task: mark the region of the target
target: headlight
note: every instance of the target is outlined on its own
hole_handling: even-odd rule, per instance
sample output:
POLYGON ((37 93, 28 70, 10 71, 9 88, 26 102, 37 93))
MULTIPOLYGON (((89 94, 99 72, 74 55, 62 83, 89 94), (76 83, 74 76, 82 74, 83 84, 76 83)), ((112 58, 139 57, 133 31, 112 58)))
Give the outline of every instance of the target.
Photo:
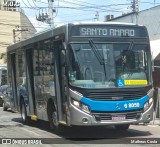
POLYGON ((150 107, 153 102, 153 98, 150 98, 144 105, 144 111, 145 111, 150 107))
POLYGON ((76 101, 77 100, 72 100, 72 104, 77 107, 80 108, 80 102, 76 101))
POLYGON ((72 104, 83 111, 87 113, 90 113, 90 110, 88 106, 76 100, 72 99, 72 104))

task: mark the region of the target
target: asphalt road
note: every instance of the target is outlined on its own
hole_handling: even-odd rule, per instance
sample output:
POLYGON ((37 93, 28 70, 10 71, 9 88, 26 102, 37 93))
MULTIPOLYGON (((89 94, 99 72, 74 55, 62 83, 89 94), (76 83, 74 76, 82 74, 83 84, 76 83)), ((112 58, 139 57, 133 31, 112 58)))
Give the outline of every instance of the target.
MULTIPOLYGON (((158 139, 153 139, 156 138, 160 138, 160 127, 158 124, 159 122, 156 121, 155 125, 150 124, 146 126, 142 125, 131 125, 129 129, 128 130, 123 132, 115 130, 114 127, 85 127, 69 128, 65 128, 65 130, 63 134, 59 134, 50 130, 49 128, 49 124, 46 122, 40 121, 35 123, 35 122, 30 125, 24 125, 21 123, 21 119, 20 114, 8 111, 4 112, 1 107, 0 110, 0 138, 12 138, 35 139, 39 138, 40 140, 43 138, 48 138, 44 140, 42 140, 43 143, 47 143, 49 142, 53 144, 46 144, 45 146, 69 146, 67 147, 78 146, 82 146, 87 147, 91 146, 91 145, 100 147, 103 146, 114 146, 118 147, 125 146, 160 146, 160 144, 156 144, 156 142, 154 143, 158 139), (152 144, 143 144, 143 142, 141 142, 139 145, 138 141, 150 141, 148 142, 153 141, 154 142, 152 144), (135 144, 130 144, 131 140, 133 141, 137 141, 137 143, 135 144)), ((15 145, 13 146, 21 146, 20 143, 15 145)), ((2 144, 4 145, 0 145, 1 146, 8 146, 10 145, 6 145, 2 144)), ((35 145, 38 146, 44 146, 42 143, 42 145, 35 145)), ((25 146, 30 146, 28 145, 22 145, 25 146)), ((160 143, 160 139, 158 141, 160 143)))

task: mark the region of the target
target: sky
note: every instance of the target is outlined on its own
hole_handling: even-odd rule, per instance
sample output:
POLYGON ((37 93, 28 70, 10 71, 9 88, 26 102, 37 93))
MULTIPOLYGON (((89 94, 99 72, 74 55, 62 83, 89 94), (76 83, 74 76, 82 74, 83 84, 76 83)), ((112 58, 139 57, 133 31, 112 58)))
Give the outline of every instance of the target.
MULTIPOLYGON (((131 5, 133 0, 54 0, 53 5, 53 6, 56 11, 54 14, 54 24, 55 26, 63 23, 77 22, 88 21, 96 21, 96 14, 99 14, 99 21, 104 21, 106 15, 114 15, 114 17, 120 16, 124 14, 128 13, 132 11, 131 5)), ((46 23, 44 23, 36 20, 36 16, 43 13, 49 13, 48 10, 48 0, 16 0, 20 2, 21 7, 32 23, 35 27, 37 31, 40 31, 46 28, 51 27, 46 23)), ((160 5, 160 0, 140 0, 140 11, 159 5, 160 5)))

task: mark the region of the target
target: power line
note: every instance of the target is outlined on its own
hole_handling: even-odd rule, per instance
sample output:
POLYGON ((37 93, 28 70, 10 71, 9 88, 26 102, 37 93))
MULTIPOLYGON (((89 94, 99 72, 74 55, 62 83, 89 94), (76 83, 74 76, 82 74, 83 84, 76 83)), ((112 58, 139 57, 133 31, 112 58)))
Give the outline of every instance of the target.
MULTIPOLYGON (((97 9, 101 12, 111 11, 116 12, 121 12, 119 11, 115 11, 115 9, 113 9, 113 8, 109 10, 105 8, 107 7, 108 9, 108 7, 117 6, 126 6, 130 5, 130 3, 126 4, 116 4, 104 5, 106 6, 102 5, 98 5, 92 6, 83 5, 71 2, 65 1, 62 2, 69 3, 80 6, 82 7, 78 7, 64 6, 58 6, 60 5, 53 7, 59 9, 60 8, 69 9, 73 9, 81 11, 94 11, 94 12, 96 11, 91 9, 96 9, 97 12, 97 9)), ((37 9, 37 7, 32 7, 34 6, 30 7, 26 6, 28 7, 21 7, 24 8, 33 9, 37 9)), ((49 7, 39 7, 39 9, 41 9, 45 8, 45 9, 49 7)))
POLYGON ((58 4, 55 16, 54 15, 54 19, 56 17, 58 13, 59 3, 61 1, 58 0, 58 4))
POLYGON ((96 7, 96 4, 94 4, 82 1, 76 0, 74 1, 78 2, 83 3, 91 5, 95 5, 96 7))
POLYGON ((27 0, 27 1, 30 6, 31 8, 32 6, 29 1, 30 0, 27 0))
MULTIPOLYGON (((37 28, 46 28, 44 27, 40 27, 36 26, 38 27, 34 26, 35 27, 29 26, 24 26, 26 25, 22 26, 24 25, 19 26, 21 27, 34 28, 34 27, 37 28)), ((6 23, 0 23, 0 24, 5 25, 14 26, 15 27, 17 25, 6 23)))
POLYGON ((32 1, 37 8, 39 8, 36 4, 34 0, 32 0, 32 1))
POLYGON ((76 3, 63 0, 62 2, 67 3, 74 4, 72 5, 84 6, 79 8, 82 9, 82 8, 85 9, 83 8, 89 9, 87 8, 94 9, 98 9, 103 11, 107 11, 104 7, 118 6, 123 5, 130 5, 130 3, 126 4, 127 3, 123 4, 116 4, 104 5, 106 6, 102 5, 94 5, 93 3, 93 6, 84 5, 76 3))
MULTIPOLYGON (((64 6, 66 7, 61 6, 60 7, 56 7, 54 8, 65 9, 71 9, 81 11, 86 11, 89 12, 87 11, 92 12, 95 12, 95 10, 91 10, 85 7, 86 8, 82 7, 68 7, 64 6), (83 8, 85 9, 82 9, 83 8), (88 9, 89 10, 87 10, 87 9, 88 9)), ((111 11, 114 12, 122 12, 118 9, 105 9, 100 11, 101 12, 111 11)), ((28 9, 35 9, 35 7, 31 8, 28 9)), ((38 7, 41 8, 48 8, 46 7, 38 7)), ((29 8, 27 7, 21 7, 24 8, 29 8)), ((98 9, 97 7, 96 9, 98 9)))
POLYGON ((49 4, 47 2, 38 1, 36 2, 40 3, 49 4))
POLYGON ((22 0, 23 4, 28 8, 29 8, 27 4, 26 6, 26 3, 22 0))

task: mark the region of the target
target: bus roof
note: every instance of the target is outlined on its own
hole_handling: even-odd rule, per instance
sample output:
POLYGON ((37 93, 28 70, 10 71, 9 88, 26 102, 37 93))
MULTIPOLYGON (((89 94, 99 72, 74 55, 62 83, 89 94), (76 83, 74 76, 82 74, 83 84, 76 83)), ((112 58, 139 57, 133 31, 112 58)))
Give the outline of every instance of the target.
POLYGON ((7 51, 13 50, 17 48, 19 48, 23 46, 26 46, 35 42, 36 42, 50 38, 54 36, 62 34, 66 32, 67 25, 68 26, 85 25, 121 25, 126 26, 124 25, 129 26, 141 26, 143 25, 139 25, 131 23, 115 22, 73 22, 75 23, 64 24, 60 25, 55 28, 51 28, 35 34, 35 35, 30 38, 19 42, 11 45, 7 47, 7 51))
POLYGON ((109 25, 128 25, 139 26, 143 26, 141 25, 140 25, 132 23, 116 22, 102 22, 96 21, 98 22, 75 22, 71 24, 76 25, 106 25, 104 24, 109 25))

